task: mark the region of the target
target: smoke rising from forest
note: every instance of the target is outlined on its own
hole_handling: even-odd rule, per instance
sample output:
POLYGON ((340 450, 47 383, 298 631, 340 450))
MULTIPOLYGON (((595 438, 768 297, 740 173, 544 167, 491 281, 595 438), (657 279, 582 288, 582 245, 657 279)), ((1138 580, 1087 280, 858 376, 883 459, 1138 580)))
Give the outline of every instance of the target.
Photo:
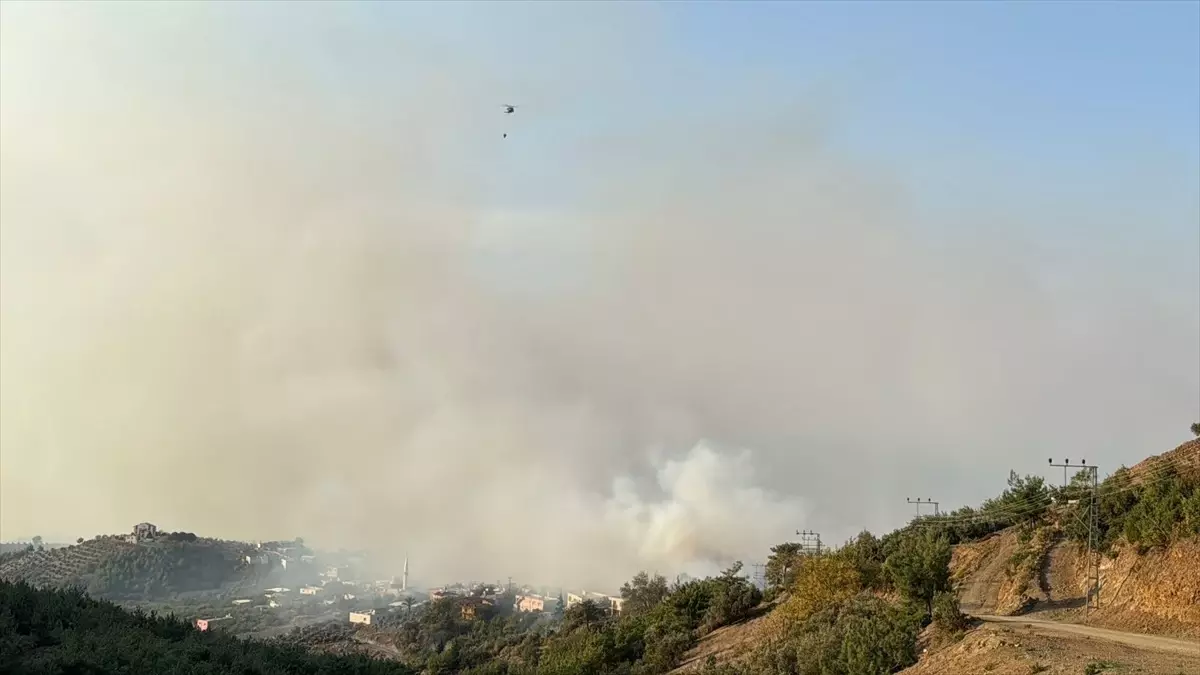
MULTIPOLYGON (((626 9, 597 9, 560 29, 579 46, 560 61, 586 70, 587 83, 546 70, 519 82, 484 56, 379 34, 351 10, 182 5, 172 11, 30 5, 4 7, 0 24, 0 534, 86 537, 148 519, 168 528, 245 539, 303 536, 316 545, 363 547, 397 561, 407 550, 419 575, 513 577, 614 587, 639 569, 700 570, 759 555, 798 528, 819 529, 834 543, 862 528, 897 525, 905 494, 937 488, 944 504, 989 494, 1011 467, 1039 471, 1046 455, 1084 448, 1110 464, 1167 449, 1200 404, 1195 255, 1152 273, 1087 241, 1062 260, 1034 255, 1036 225, 981 204, 953 227, 927 222, 896 175, 839 152, 829 140, 837 106, 820 96, 772 97, 766 84, 749 110, 696 109, 687 121, 636 112, 592 135, 560 136, 567 104, 599 84, 619 89, 630 62, 654 50, 626 9), (557 175, 543 205, 512 205, 534 177, 557 175), (495 105, 521 86, 530 104, 508 121, 495 105)), ((1128 201, 1156 199, 1172 219, 1195 217, 1193 193, 1131 184, 1128 201)), ((1104 212, 1071 204, 1037 215, 1048 223, 1104 212)))

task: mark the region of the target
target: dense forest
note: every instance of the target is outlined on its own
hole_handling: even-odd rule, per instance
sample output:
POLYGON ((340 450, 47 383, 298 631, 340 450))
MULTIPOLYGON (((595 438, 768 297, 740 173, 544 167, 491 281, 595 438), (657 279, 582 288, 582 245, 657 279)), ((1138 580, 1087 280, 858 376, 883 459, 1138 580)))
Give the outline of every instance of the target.
POLYGON ((339 657, 316 655, 297 648, 238 640, 232 636, 200 632, 183 620, 139 612, 128 613, 110 602, 90 599, 79 590, 36 589, 28 585, 0 581, 0 672, 15 675, 105 675, 109 674, 152 675, 290 674, 412 675, 416 672, 401 664, 371 660, 364 657, 339 657))

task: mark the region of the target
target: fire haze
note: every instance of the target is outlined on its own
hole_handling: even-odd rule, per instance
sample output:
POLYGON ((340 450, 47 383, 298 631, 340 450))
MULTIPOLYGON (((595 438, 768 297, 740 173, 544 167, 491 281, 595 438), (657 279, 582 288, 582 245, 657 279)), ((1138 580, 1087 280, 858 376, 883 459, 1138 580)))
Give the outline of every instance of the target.
MULTIPOLYGON (((633 87, 628 74, 655 57, 655 21, 632 6, 579 7, 557 24, 556 57, 518 74, 493 63, 494 54, 448 49, 434 37, 397 39, 352 6, 243 4, 4 4, 0 26, 0 360, 0 532, 5 536, 88 537, 149 519, 167 528, 233 538, 305 537, 316 545, 362 547, 399 564, 407 550, 417 573, 615 586, 640 569, 700 573, 735 560, 759 559, 798 528, 817 529, 831 542, 904 520, 903 496, 938 484, 943 505, 994 493, 1010 467, 1039 471, 1046 455, 1080 447, 1112 466, 1170 446, 1199 407, 1195 277, 1128 265, 1084 241, 1066 263, 1024 255, 1037 224, 1102 217, 1104 205, 1061 204, 1031 216, 988 204, 956 210, 962 230, 925 220, 895 176, 835 149, 837 94, 824 90, 786 96, 768 80, 739 84, 742 108, 692 106, 685 120, 606 104, 633 87), (523 106, 510 117, 497 108, 509 100, 523 106)), ((1146 179, 1124 196, 1176 219, 1193 217, 1193 193, 1146 179)), ((1163 269, 1194 269, 1195 255, 1163 269)))

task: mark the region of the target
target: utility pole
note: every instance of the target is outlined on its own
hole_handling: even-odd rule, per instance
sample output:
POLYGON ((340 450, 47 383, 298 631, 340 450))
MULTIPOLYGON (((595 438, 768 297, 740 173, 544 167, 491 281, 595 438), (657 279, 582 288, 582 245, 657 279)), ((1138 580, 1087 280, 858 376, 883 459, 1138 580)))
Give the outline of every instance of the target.
POLYGON ((765 573, 765 565, 762 563, 753 563, 753 582, 755 586, 764 591, 766 590, 765 573))
POLYGON ((1068 484, 1067 474, 1069 467, 1089 471, 1091 482, 1091 497, 1087 516, 1088 536, 1088 596, 1085 600, 1085 622, 1091 609, 1100 609, 1100 570, 1101 554, 1099 548, 1099 532, 1098 517, 1099 513, 1098 494, 1098 467, 1094 465, 1087 465, 1085 460, 1080 460, 1080 464, 1074 464, 1068 459, 1061 464, 1055 464, 1053 458, 1049 458, 1049 465, 1056 468, 1061 467, 1064 471, 1064 489, 1068 484))
POLYGON ((821 555, 822 551, 822 543, 819 533, 807 530, 796 531, 796 534, 802 538, 800 543, 802 552, 809 554, 821 555))
POLYGON ((921 516, 920 507, 923 504, 933 505, 934 509, 934 515, 936 516, 940 515, 939 508, 940 503, 933 501, 930 497, 923 500, 920 497, 915 500, 910 498, 906 498, 907 503, 916 505, 916 514, 918 518, 921 516))

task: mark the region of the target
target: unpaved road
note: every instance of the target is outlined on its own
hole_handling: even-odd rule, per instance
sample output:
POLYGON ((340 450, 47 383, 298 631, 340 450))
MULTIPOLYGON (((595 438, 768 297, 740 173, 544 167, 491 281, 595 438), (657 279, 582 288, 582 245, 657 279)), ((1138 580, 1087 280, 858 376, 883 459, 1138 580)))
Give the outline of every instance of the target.
POLYGON ((1017 616, 1009 617, 1001 616, 975 615, 976 618, 987 623, 1016 625, 1018 627, 1029 627, 1083 636, 1115 642, 1142 649, 1179 653, 1200 657, 1200 642, 1132 633, 1075 624, 1062 623, 1017 616))

